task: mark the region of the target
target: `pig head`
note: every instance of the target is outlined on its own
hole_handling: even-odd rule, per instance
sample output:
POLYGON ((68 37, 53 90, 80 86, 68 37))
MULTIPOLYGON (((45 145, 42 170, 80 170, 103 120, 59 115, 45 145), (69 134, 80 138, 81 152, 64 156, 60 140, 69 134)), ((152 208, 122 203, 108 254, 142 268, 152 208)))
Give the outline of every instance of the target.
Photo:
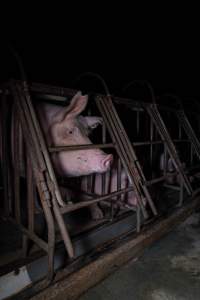
MULTIPOLYGON (((58 146, 92 144, 88 136, 90 130, 101 124, 101 118, 97 117, 87 117, 79 116, 86 106, 88 101, 88 97, 82 95, 79 91, 72 99, 69 105, 66 107, 48 104, 40 104, 37 108, 41 124, 49 146, 53 147, 58 146)), ((99 149, 88 149, 86 150, 82 150, 64 151, 53 153, 52 158, 56 172, 62 176, 79 176, 88 175, 94 173, 102 173, 108 171, 113 161, 113 157, 111 154, 107 154, 99 149)))

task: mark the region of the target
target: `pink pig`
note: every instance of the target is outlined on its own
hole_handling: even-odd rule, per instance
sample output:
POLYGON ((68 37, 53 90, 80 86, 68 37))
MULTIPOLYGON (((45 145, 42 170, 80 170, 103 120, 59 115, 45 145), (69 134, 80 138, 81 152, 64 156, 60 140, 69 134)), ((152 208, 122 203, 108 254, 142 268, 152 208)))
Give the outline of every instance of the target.
MULTIPOLYGON (((101 123, 101 118, 97 117, 84 117, 79 115, 86 107, 88 100, 88 96, 82 96, 79 91, 72 99, 69 106, 65 107, 48 104, 42 104, 37 107, 41 123, 48 145, 52 147, 59 146, 77 145, 88 144, 92 144, 88 136, 88 130, 94 128, 101 123)), ((113 161, 113 157, 111 154, 107 154, 99 149, 89 149, 85 150, 62 151, 52 154, 52 157, 56 171, 59 175, 71 177, 87 175, 94 173, 102 173, 108 171, 113 161)))
MULTIPOLYGON (((86 106, 88 101, 88 97, 82 95, 79 91, 72 99, 68 107, 64 107, 50 104, 38 104, 37 109, 41 125, 49 147, 61 146, 91 144, 92 143, 88 136, 90 130, 102 123, 101 117, 87 117, 79 116, 86 106)), ((57 174, 66 177, 74 177, 93 174, 91 173, 102 173, 108 171, 113 161, 113 157, 111 154, 107 154, 99 149, 89 149, 85 150, 62 151, 52 154, 52 160, 57 174)), ((96 203, 90 206, 91 215, 93 219, 99 219, 103 217, 102 212, 96 203)), ((61 189, 64 198, 67 190, 61 189)))

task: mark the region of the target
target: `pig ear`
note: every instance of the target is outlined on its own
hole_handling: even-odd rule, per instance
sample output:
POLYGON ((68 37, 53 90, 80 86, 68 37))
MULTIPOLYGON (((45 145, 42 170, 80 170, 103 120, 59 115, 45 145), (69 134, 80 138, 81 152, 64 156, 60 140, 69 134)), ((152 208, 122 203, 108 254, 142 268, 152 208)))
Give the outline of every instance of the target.
POLYGON ((88 128, 92 130, 93 129, 95 129, 98 125, 102 125, 103 121, 104 120, 100 117, 91 117, 93 116, 87 117, 81 117, 80 115, 81 121, 84 119, 85 124, 88 128))
POLYGON ((86 108, 88 100, 88 96, 86 95, 83 96, 81 93, 82 92, 78 92, 72 99, 69 106, 68 107, 65 116, 65 118, 75 118, 77 116, 86 108))

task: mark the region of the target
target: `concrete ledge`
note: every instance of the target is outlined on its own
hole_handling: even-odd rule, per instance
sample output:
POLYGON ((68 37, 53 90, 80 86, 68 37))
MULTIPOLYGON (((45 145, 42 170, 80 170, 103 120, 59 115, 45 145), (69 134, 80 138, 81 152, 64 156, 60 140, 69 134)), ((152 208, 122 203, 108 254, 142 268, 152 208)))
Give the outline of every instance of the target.
POLYGON ((200 207, 200 197, 193 198, 181 208, 177 209, 171 216, 152 225, 136 237, 127 242, 115 249, 103 255, 95 261, 89 264, 78 271, 64 278, 58 282, 54 283, 48 288, 31 298, 33 300, 63 300, 73 300, 78 298, 82 294, 112 273, 121 266, 138 255, 140 253, 147 247, 167 233, 171 231, 174 227, 183 221, 193 213, 196 209, 200 207))

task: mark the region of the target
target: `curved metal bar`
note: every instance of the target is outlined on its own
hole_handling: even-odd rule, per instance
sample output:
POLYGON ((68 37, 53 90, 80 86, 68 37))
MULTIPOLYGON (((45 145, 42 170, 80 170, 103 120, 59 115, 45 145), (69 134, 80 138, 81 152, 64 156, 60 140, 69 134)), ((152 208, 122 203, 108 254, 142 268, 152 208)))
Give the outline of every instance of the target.
POLYGON ((154 90, 151 84, 146 80, 134 80, 132 81, 126 85, 123 89, 123 91, 127 90, 130 86, 132 86, 138 83, 142 84, 147 86, 147 87, 150 92, 151 98, 153 103, 156 104, 156 98, 154 90))
POLYGON ((96 78, 101 82, 103 87, 105 91, 107 96, 111 95, 110 94, 108 87, 108 86, 102 76, 97 73, 91 72, 85 72, 81 74, 76 78, 75 82, 80 81, 83 77, 88 76, 90 76, 96 78))

